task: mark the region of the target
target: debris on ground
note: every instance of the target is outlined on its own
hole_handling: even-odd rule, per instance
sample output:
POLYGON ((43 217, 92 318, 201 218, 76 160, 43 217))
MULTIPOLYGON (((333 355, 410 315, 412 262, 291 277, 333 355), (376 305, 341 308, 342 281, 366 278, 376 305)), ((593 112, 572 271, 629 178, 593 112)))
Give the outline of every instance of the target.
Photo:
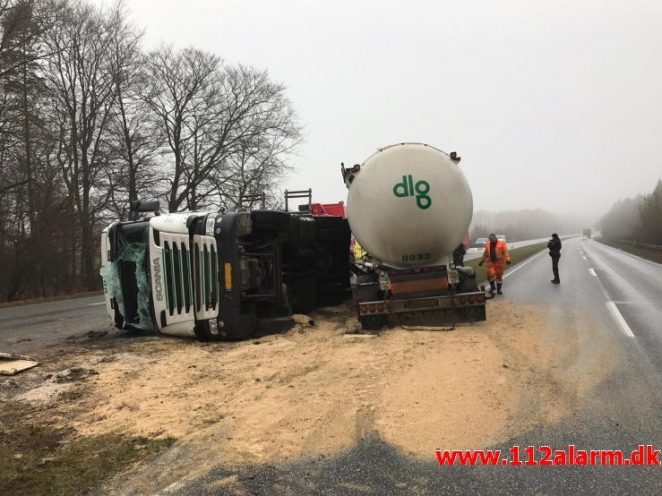
POLYGON ((71 341, 78 341, 93 340, 102 338, 108 335, 108 330, 91 330, 81 335, 77 334, 71 335, 66 338, 66 340, 71 341))
POLYGON ((8 353, 0 353, 0 375, 6 375, 11 376, 30 369, 39 365, 39 362, 29 357, 21 355, 8 353))
POLYGON ((93 369, 88 369, 80 367, 72 367, 64 370, 55 374, 54 379, 55 382, 61 384, 81 381, 92 375, 98 375, 97 371, 93 369))

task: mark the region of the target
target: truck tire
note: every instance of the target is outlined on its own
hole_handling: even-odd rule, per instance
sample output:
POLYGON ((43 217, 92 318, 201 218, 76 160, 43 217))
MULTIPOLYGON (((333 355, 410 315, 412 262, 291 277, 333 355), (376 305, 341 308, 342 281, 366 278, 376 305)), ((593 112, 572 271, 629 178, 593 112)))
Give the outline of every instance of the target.
POLYGON ((486 318, 485 311, 485 307, 474 306, 460 309, 459 320, 461 322, 475 322, 484 321, 486 318))
POLYGON ((463 293, 478 292, 479 290, 478 285, 476 280, 476 276, 474 271, 470 269, 459 267, 458 269, 458 273, 460 281, 457 285, 457 289, 458 293, 463 293))
POLYGON ((366 330, 379 330, 387 324, 387 315, 370 315, 368 316, 364 316, 359 318, 362 328, 366 330))
POLYGON ((466 278, 461 280, 459 284, 458 291, 459 293, 463 293, 478 292, 479 290, 478 285, 475 278, 466 278))

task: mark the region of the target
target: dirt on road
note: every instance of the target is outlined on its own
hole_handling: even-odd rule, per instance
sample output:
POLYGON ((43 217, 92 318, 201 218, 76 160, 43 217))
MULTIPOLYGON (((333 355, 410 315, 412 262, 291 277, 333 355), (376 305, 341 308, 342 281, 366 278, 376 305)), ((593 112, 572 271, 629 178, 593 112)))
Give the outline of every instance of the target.
POLYGON ((177 444, 148 467, 142 467, 132 475, 137 492, 200 476, 217 465, 234 466, 307 456, 327 456, 347 448, 361 438, 375 434, 413 456, 433 458, 435 449, 482 448, 511 438, 535 423, 562 415, 564 394, 546 374, 563 354, 572 353, 572 342, 554 347, 553 352, 545 347, 546 310, 498 299, 488 305, 488 321, 447 330, 410 330, 395 327, 375 335, 347 334, 358 326, 348 306, 322 309, 310 317, 298 316, 296 326, 286 333, 238 343, 208 343, 159 337, 128 339, 107 347, 80 345, 77 351, 33 374, 35 386, 15 393, 13 400, 45 405, 49 418, 61 426, 74 429, 78 436, 117 434, 155 439, 174 438, 177 444))

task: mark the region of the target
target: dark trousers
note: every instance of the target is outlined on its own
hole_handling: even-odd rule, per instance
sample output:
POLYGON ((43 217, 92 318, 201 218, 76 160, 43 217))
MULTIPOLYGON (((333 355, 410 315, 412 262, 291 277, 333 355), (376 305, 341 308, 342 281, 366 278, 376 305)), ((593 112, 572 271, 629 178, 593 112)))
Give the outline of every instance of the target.
POLYGON ((559 274, 558 266, 559 258, 561 257, 552 257, 552 267, 554 276, 554 280, 559 281, 560 281, 559 274))

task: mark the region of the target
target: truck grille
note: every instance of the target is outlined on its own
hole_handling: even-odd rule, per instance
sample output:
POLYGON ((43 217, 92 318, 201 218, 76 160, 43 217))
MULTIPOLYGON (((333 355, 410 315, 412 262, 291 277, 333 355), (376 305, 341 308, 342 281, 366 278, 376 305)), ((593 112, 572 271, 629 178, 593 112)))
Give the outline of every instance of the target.
POLYGON ((193 292, 192 288, 191 257, 186 243, 173 241, 164 241, 163 248, 166 294, 166 305, 170 315, 189 313, 192 308, 192 296, 193 292))
POLYGON ((191 243, 188 236, 165 234, 161 231, 162 250, 162 261, 165 279, 165 295, 166 311, 171 318, 175 318, 174 322, 193 318, 189 314, 195 313, 196 319, 210 319, 218 316, 219 286, 219 279, 218 256, 215 239, 208 236, 194 235, 191 243))
POLYGON ((218 257, 214 240, 210 237, 194 236, 193 247, 193 268, 195 275, 195 305, 196 315, 200 318, 209 318, 208 314, 216 315, 219 297, 219 280, 218 257))

